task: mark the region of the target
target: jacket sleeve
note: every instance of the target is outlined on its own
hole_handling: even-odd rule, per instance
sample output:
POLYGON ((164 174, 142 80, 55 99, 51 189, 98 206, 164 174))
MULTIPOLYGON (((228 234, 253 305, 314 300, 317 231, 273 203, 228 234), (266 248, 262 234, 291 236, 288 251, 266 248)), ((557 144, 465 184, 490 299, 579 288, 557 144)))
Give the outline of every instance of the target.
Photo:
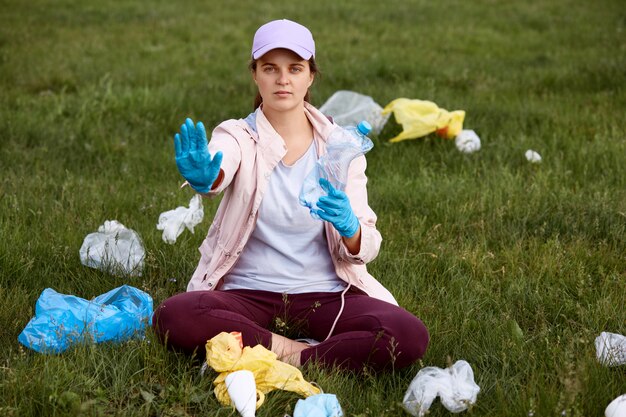
POLYGON ((229 186, 239 168, 241 161, 241 149, 235 137, 230 133, 234 127, 229 125, 231 121, 226 121, 217 126, 213 131, 208 145, 210 154, 214 156, 216 152, 221 151, 223 155, 222 162, 220 168, 224 172, 224 176, 218 187, 203 195, 212 198, 218 195, 229 186))
POLYGON ((351 206, 360 223, 361 229, 361 243, 359 253, 352 255, 339 237, 339 256, 348 262, 355 264, 365 264, 375 259, 378 254, 382 240, 382 236, 376 228, 376 224, 377 216, 368 204, 367 185, 367 178, 365 174, 366 164, 366 157, 362 155, 352 161, 349 168, 347 185, 345 191, 350 201, 351 206))

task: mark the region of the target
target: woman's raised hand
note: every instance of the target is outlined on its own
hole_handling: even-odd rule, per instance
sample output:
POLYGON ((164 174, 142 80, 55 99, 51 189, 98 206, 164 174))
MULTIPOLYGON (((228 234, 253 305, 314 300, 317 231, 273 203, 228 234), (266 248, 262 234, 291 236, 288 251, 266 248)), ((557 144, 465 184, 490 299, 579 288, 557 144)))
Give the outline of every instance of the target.
POLYGON ((198 122, 195 127, 192 119, 187 118, 185 122, 181 127, 180 132, 174 136, 175 154, 176 163, 179 171, 191 186, 192 188, 201 193, 208 193, 213 183, 218 177, 222 160, 222 152, 217 152, 212 158, 208 149, 208 142, 205 129, 202 122, 198 122))

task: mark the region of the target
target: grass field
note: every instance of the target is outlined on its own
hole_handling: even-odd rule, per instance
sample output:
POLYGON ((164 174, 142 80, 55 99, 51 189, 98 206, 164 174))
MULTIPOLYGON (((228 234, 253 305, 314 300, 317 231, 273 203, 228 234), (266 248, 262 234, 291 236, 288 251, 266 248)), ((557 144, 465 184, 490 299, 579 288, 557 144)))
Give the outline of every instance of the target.
MULTIPOLYGON (((322 74, 313 87, 313 103, 320 106, 335 90, 346 89, 371 95, 381 106, 398 97, 428 99, 449 110, 466 110, 465 126, 479 133, 484 147, 477 154, 463 155, 452 142, 433 137, 394 144, 386 142, 400 130, 391 118, 368 155, 370 204, 378 214, 384 247, 368 270, 396 295, 401 305, 422 318, 431 331, 432 342, 421 364, 382 376, 353 376, 309 367, 304 375, 338 397, 348 416, 403 416, 400 403, 411 379, 423 365, 444 367, 460 358, 470 362, 481 390, 476 404, 467 414, 474 416, 600 416, 611 399, 626 392, 625 367, 607 368, 596 362, 593 340, 603 331, 626 334, 626 15, 623 1, 526 0, 427 1, 423 0, 286 2, 242 0, 184 1, 83 0, 33 1, 0 0, 0 416, 126 415, 193 416, 236 416, 232 409, 220 407, 212 392, 212 375, 200 377, 198 363, 165 350, 152 337, 119 345, 80 346, 58 356, 43 356, 19 346, 17 336, 34 314, 34 303, 45 287, 89 299, 125 283, 148 291, 156 302, 184 290, 199 257, 198 250, 218 201, 205 202, 205 219, 193 235, 186 231, 174 246, 165 244, 155 226, 160 213, 188 203, 192 192, 178 189, 181 180, 173 160, 172 135, 187 115, 212 127, 223 119, 243 117, 251 110, 254 88, 246 69, 252 35, 261 23, 284 16, 309 26, 315 35, 322 74), (141 278, 110 275, 81 265, 78 254, 83 238, 111 218, 140 233, 147 253, 145 272, 141 278), (523 156, 528 148, 543 155, 542 164, 529 164, 523 156)), ((275 391, 257 413, 259 417, 292 414, 297 396, 275 391)), ((432 416, 449 415, 437 399, 430 411, 432 416)))

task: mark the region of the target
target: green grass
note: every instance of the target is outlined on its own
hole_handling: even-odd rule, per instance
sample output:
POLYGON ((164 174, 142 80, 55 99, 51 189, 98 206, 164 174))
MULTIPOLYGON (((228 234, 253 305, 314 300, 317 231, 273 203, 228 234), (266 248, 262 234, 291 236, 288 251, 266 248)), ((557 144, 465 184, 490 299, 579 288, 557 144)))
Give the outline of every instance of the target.
MULTIPOLYGON (((151 338, 118 345, 81 346, 58 356, 44 356, 21 348, 16 337, 34 313, 34 303, 44 287, 89 298, 126 283, 145 290, 158 302, 185 289, 217 202, 205 203, 206 218, 193 235, 185 232, 174 246, 163 243, 155 226, 161 212, 189 203, 190 190, 179 190, 180 178, 173 161, 171 137, 187 115, 212 127, 222 120, 244 116, 251 110, 254 88, 246 69, 253 30, 268 20, 287 17, 309 26, 315 35, 322 75, 313 87, 313 104, 321 105, 335 90, 348 89, 371 95, 381 106, 398 97, 428 99, 449 110, 466 110, 465 128, 474 129, 484 141, 481 152, 471 155, 459 154, 453 143, 433 137, 394 144, 386 142, 400 130, 391 118, 368 156, 370 203, 377 213, 384 240, 381 253, 368 269, 396 295, 402 306, 421 317, 431 331, 432 342, 421 364, 394 373, 361 377, 311 368, 304 375, 337 395, 348 416, 401 416, 400 402, 409 383, 421 366, 443 366, 462 358, 472 364, 481 392, 470 416, 596 416, 626 388, 624 368, 606 368, 596 362, 593 340, 603 330, 626 335, 626 14, 622 2, 542 1, 344 1, 287 2, 240 0, 190 1, 1 1, 0 28, 0 380, 0 415, 19 416, 111 415, 234 416, 234 411, 219 406, 211 391, 212 376, 198 377, 199 363, 166 351, 151 338), (82 266, 77 253, 84 238, 107 219, 115 219, 140 233, 148 255, 142 278, 114 276, 82 266), (538 166, 526 162, 525 149, 536 149, 545 159, 538 166)), ((260 417, 292 414, 297 396, 275 391, 257 413, 260 417)), ((430 415, 449 415, 436 400, 430 415)))

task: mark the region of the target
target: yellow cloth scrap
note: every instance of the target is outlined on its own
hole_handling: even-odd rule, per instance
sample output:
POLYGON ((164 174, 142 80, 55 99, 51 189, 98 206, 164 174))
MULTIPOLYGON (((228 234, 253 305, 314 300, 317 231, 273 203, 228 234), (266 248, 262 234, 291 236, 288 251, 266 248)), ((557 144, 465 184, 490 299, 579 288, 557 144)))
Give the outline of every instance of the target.
POLYGON ((206 343, 207 364, 220 373, 214 382, 215 387, 214 392, 219 402, 224 405, 232 405, 225 381, 226 376, 231 372, 242 370, 248 370, 252 372, 256 383, 258 400, 256 406, 257 410, 263 403, 266 394, 276 389, 291 391, 305 397, 318 394, 322 391, 305 380, 301 372, 296 368, 277 359, 277 355, 261 345, 243 347, 242 339, 240 332, 222 332, 211 339, 206 343))
POLYGON ((399 98, 390 102, 382 111, 383 115, 393 112, 396 120, 403 128, 403 132, 390 140, 390 142, 398 142, 404 140, 422 137, 434 132, 441 137, 449 139, 453 139, 461 132, 465 115, 465 111, 461 110, 450 112, 444 109, 440 108, 433 102, 415 99, 399 98))

